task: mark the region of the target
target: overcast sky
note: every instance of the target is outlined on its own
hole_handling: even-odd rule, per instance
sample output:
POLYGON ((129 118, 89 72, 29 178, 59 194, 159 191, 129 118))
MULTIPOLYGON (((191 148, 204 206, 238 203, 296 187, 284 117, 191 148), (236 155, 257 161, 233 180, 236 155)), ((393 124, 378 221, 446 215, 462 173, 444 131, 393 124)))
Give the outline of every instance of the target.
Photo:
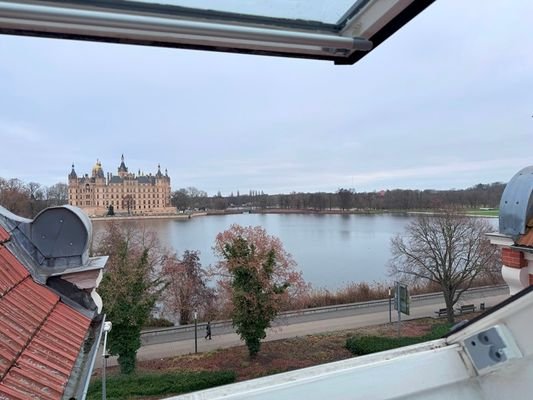
POLYGON ((533 1, 442 0, 435 3, 361 61, 352 66, 337 66, 329 62, 31 38, 0 35, 0 177, 35 181, 47 185, 65 181, 74 161, 78 174, 89 173, 97 158, 101 161, 105 172, 116 172, 122 152, 130 171, 156 172, 158 162, 171 176, 173 190, 193 185, 210 193, 262 190, 268 193, 299 191, 334 191, 341 187, 351 187, 363 192, 391 188, 463 188, 482 182, 508 181, 516 171, 532 163, 533 109, 533 1))

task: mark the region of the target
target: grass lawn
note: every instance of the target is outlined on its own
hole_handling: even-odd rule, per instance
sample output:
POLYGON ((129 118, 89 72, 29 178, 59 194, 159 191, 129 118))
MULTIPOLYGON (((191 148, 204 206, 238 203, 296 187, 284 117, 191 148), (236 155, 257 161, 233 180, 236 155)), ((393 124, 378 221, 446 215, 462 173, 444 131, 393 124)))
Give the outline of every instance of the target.
POLYGON ((473 209, 471 210, 465 211, 465 214, 470 215, 481 216, 494 217, 498 217, 499 215, 499 209, 483 210, 485 209, 473 209))
POLYGON ((420 336, 389 337, 383 336, 355 336, 347 339, 346 344, 347 349, 351 351, 355 355, 364 355, 410 345, 437 339, 447 333, 452 326, 449 322, 442 324, 436 324, 432 326, 430 332, 420 336))

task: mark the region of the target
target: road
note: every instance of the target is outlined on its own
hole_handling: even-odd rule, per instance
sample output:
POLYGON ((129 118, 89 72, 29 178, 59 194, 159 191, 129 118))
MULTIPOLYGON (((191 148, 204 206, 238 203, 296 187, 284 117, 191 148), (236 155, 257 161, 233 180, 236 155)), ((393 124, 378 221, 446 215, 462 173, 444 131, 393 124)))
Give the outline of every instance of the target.
MULTIPOLYGON (((311 334, 322 333, 382 324, 389 321, 388 301, 378 301, 354 304, 353 307, 342 308, 325 311, 321 309, 310 311, 291 313, 275 321, 272 328, 267 331, 266 341, 296 337, 311 334)), ((142 338, 143 344, 137 354, 137 360, 149 360, 166 358, 194 352, 194 327, 174 329, 164 329, 151 333, 144 333, 142 338)), ((197 346, 199 352, 211 351, 216 349, 237 346, 243 344, 229 323, 218 323, 212 325, 213 340, 204 340, 205 329, 203 325, 199 326, 197 346)), ((487 307, 495 305, 509 297, 507 286, 475 289, 465 293, 460 304, 475 304, 477 309, 482 302, 487 307)), ((423 295, 412 297, 411 306, 411 312, 409 316, 402 315, 402 320, 406 320, 424 317, 433 317, 437 309, 446 307, 441 295, 423 295)), ((116 365, 116 358, 110 358, 107 365, 116 365)), ((393 321, 397 321, 397 314, 393 309, 392 314, 393 321)))

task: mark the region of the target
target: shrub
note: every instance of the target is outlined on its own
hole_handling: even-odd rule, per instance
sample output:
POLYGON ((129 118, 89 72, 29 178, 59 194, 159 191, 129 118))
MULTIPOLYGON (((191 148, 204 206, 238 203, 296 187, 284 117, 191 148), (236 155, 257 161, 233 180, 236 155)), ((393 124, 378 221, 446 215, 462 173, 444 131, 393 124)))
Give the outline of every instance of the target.
MULTIPOLYGON (((308 291, 308 292, 292 301, 288 308, 283 308, 283 311, 327 306, 360 302, 384 299, 388 299, 388 290, 390 286, 394 290, 394 283, 375 283, 369 284, 365 282, 352 282, 334 291, 330 291, 324 288, 315 288, 308 291)), ((443 290, 439 285, 432 282, 422 282, 424 283, 411 284, 409 288, 410 295, 414 295, 440 292, 443 290)), ((479 276, 471 283, 470 287, 498 285, 504 283, 501 277, 499 270, 496 274, 487 272, 485 276, 479 276)))
POLYGON ((358 283, 352 282, 334 292, 330 292, 329 290, 323 288, 311 290, 304 299, 301 299, 301 308, 307 308, 328 306, 340 304, 345 304, 373 300, 384 299, 388 297, 388 288, 386 285, 378 283, 370 284, 363 282, 358 283))
MULTIPOLYGON (((108 377, 106 381, 107 400, 122 399, 128 399, 138 397, 175 395, 205 389, 230 383, 235 382, 235 373, 232 371, 205 371, 201 372, 183 372, 159 374, 142 374, 120 375, 108 377)), ((97 400, 101 399, 101 390, 102 392, 101 379, 91 382, 89 389, 87 398, 97 400)))
POLYGON ((144 325, 145 328, 160 327, 170 327, 174 326, 174 323, 164 318, 160 318, 150 317, 146 322, 144 325))
POLYGON ((444 324, 442 325, 434 325, 431 330, 431 332, 425 335, 416 337, 390 337, 372 336, 352 337, 347 339, 346 344, 346 348, 355 355, 364 355, 396 348, 406 346, 431 340, 437 339, 447 333, 451 326, 451 324, 444 324))

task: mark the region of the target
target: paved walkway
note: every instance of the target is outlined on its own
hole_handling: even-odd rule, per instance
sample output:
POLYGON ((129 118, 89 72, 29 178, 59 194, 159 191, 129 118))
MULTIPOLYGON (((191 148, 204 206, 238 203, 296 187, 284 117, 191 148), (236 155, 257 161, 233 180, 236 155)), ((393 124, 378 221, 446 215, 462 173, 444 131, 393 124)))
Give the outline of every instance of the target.
MULTIPOLYGON (((313 334, 330 332, 382 324, 389 322, 389 314, 389 310, 335 318, 290 324, 269 329, 265 340, 269 341, 302 336, 313 334)), ((194 352, 194 338, 172 342, 146 345, 140 348, 137 354, 138 361, 168 358, 194 352)), ((198 330, 198 353, 236 346, 244 344, 236 333, 230 333, 218 334, 214 329, 212 340, 204 340, 204 330, 198 330)), ((424 317, 433 317, 436 309, 445 307, 444 303, 440 304, 428 304, 411 307, 411 316, 402 316, 402 320, 406 320, 424 317)), ((476 301, 484 302, 487 307, 493 306, 509 297, 508 295, 499 295, 495 296, 476 296, 476 301)), ((116 358, 112 357, 108 360, 108 365, 116 365, 116 358)), ((101 367, 101 362, 97 360, 96 368, 101 367)), ((398 314, 393 313, 393 322, 398 314)))

